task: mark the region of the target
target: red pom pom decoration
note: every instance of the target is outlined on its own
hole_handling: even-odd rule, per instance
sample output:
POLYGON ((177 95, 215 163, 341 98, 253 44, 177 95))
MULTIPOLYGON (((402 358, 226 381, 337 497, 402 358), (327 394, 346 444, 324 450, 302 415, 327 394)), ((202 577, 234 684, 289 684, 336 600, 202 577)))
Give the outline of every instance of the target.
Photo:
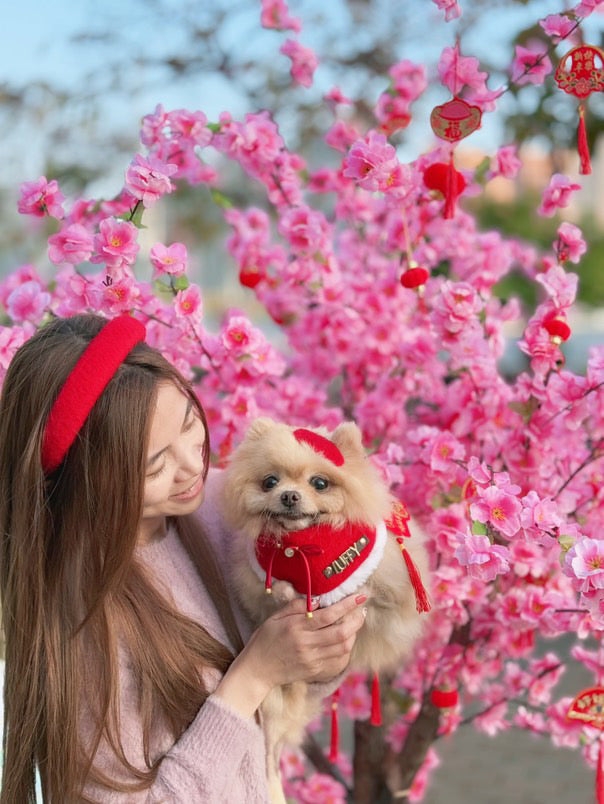
POLYGON ((543 326, 550 336, 561 339, 559 341, 566 341, 569 337, 571 333, 571 330, 568 324, 564 321, 555 317, 551 317, 543 321, 543 326))
POLYGON ((429 273, 424 267, 415 266, 407 269, 401 276, 400 281, 402 286, 409 289, 414 289, 424 285, 429 277, 429 273))
POLYGON ((239 281, 244 286, 252 289, 256 287, 260 281, 264 278, 264 274, 256 270, 248 269, 243 268, 239 274, 239 281))

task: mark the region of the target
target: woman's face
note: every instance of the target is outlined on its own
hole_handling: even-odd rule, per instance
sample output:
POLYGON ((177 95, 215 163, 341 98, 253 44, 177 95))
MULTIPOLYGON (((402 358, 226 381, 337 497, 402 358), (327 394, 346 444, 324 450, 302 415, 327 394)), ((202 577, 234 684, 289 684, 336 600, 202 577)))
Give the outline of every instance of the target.
POLYGON ((204 427, 195 408, 188 397, 174 383, 166 382, 158 386, 156 404, 151 424, 147 456, 142 519, 138 536, 140 543, 165 534, 165 517, 188 514, 195 510, 201 502, 203 493, 203 447, 205 439, 204 427))

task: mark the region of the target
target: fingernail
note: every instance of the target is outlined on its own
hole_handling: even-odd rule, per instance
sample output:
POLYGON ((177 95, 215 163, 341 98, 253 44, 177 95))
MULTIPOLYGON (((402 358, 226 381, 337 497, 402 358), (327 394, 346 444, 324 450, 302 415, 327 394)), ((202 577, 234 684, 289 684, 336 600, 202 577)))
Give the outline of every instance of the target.
POLYGON ((366 618, 368 611, 367 607, 364 607, 362 610, 362 614, 364 618, 366 618))
POLYGON ((319 605, 319 599, 318 597, 315 597, 311 598, 311 604, 313 608, 317 608, 319 605))
POLYGON ((367 600, 367 596, 365 595, 359 595, 355 598, 355 602, 358 606, 359 605, 363 603, 367 600))

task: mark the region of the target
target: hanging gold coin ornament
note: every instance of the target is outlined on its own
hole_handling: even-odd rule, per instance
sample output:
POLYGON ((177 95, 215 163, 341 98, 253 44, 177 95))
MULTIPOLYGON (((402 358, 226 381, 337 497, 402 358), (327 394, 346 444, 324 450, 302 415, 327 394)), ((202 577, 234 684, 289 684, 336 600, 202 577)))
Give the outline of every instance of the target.
POLYGON ((593 92, 604 91, 604 52, 595 46, 587 45, 581 45, 570 50, 560 61, 556 70, 554 78, 559 87, 567 93, 574 95, 579 99, 578 149, 580 158, 580 173, 584 175, 591 173, 590 156, 588 146, 585 121, 585 109, 588 96, 593 92))
MULTIPOLYGON (((480 127, 482 114, 481 109, 456 96, 444 104, 435 107, 432 111, 430 118, 430 124, 436 136, 451 143, 455 143, 472 133, 480 127)), ((464 190, 465 182, 462 175, 455 170, 452 147, 448 163, 437 163, 428 167, 424 173, 424 183, 431 189, 439 189, 445 197, 444 218, 452 218, 454 214, 456 197, 464 190)))

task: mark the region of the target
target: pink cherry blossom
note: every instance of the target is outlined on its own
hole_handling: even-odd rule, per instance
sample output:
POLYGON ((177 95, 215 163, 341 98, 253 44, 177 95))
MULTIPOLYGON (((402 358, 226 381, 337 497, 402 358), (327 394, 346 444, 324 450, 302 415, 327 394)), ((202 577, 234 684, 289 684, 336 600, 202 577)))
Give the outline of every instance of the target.
POLYGON ((48 308, 51 300, 50 294, 43 289, 39 282, 31 280, 20 285, 11 292, 6 301, 6 308, 9 315, 13 321, 19 323, 25 321, 37 324, 40 320, 48 308))
POLYGON ((494 486, 485 489, 478 489, 479 499, 470 505, 470 512, 473 519, 483 523, 488 523, 504 535, 511 539, 521 527, 520 516, 522 506, 519 500, 514 496, 494 486))
POLYGON ((400 165, 394 147, 388 143, 384 135, 371 131, 366 137, 354 143, 344 161, 344 167, 343 176, 357 180, 359 185, 368 191, 387 190, 400 182, 400 165))
POLYGON ((301 23, 299 19, 290 16, 288 7, 285 0, 261 0, 262 4, 261 21, 262 26, 269 29, 274 29, 282 31, 287 30, 291 30, 297 33, 301 31, 301 23))
POLYGON ((461 14, 461 10, 457 1, 458 0, 432 0, 440 10, 445 10, 445 19, 447 22, 453 19, 459 18, 461 14))
POLYGON ((568 16, 563 14, 552 14, 539 21, 539 24, 548 36, 563 39, 568 35, 575 26, 575 22, 568 16))
POLYGON ((75 265, 90 259, 93 249, 93 236, 86 227, 78 223, 74 223, 64 228, 56 234, 49 237, 48 242, 49 246, 48 253, 49 258, 53 263, 58 264, 65 262, 75 265))
POLYGON ((465 457, 465 447, 453 436, 449 433, 445 432, 441 432, 434 441, 430 456, 430 466, 433 471, 449 473, 451 470, 451 463, 456 461, 461 460, 465 457))
POLYGON ((496 156, 489 173, 489 177, 501 176, 508 178, 515 178, 518 174, 522 164, 517 155, 517 145, 507 145, 498 150, 496 156))
POLYGON ((90 259, 91 263, 104 263, 109 272, 118 271, 126 266, 131 266, 135 261, 140 247, 137 241, 138 235, 138 230, 132 223, 111 218, 106 218, 99 223, 99 232, 94 238, 94 253, 90 259))
POLYGON ((564 570, 569 576, 578 580, 579 591, 604 590, 604 541, 599 539, 585 538, 580 540, 570 549, 566 555, 564 570))
POLYGON ((142 201, 145 208, 151 206, 162 196, 173 191, 174 187, 169 177, 178 171, 178 167, 173 164, 167 164, 152 156, 145 157, 138 153, 130 164, 126 172, 125 187, 134 197, 142 201))
POLYGON ((595 11, 601 11, 604 6, 603 0, 581 0, 581 2, 576 6, 574 10, 577 16, 584 18, 588 16, 595 11))
POLYGON ((535 85, 539 85, 543 83, 546 77, 552 70, 552 65, 547 53, 545 45, 539 42, 534 42, 531 47, 526 48, 520 45, 515 46, 515 57, 512 64, 512 81, 521 86, 530 83, 535 85))
POLYGON ((281 217, 279 225, 279 231, 289 242, 292 247, 299 251, 312 253, 326 249, 329 228, 323 213, 304 207, 294 207, 286 211, 281 217))
POLYGON ((177 292, 174 301, 174 306, 175 312, 178 317, 183 319, 198 320, 202 318, 202 297, 200 289, 197 285, 191 285, 188 289, 177 292))
POLYGON ((455 551, 455 557, 462 566, 466 567, 469 574, 473 577, 483 581, 491 581, 498 575, 505 573, 509 570, 509 548, 498 545, 492 545, 486 536, 467 533, 463 538, 455 551))
POLYGON ((313 50, 292 39, 287 39, 280 49, 280 52, 291 59, 291 75, 295 83, 307 88, 312 86, 314 73, 318 65, 318 60, 313 50))
POLYGON ((580 185, 572 181, 566 176, 559 174, 554 174, 543 194, 540 206, 537 210, 537 213, 542 216, 549 217, 553 216, 557 209, 565 207, 570 203, 571 194, 576 191, 581 189, 580 185))
POLYGON ((19 347, 35 332, 35 326, 26 320, 20 325, 4 326, 0 326, 0 381, 2 381, 13 357, 19 347))
POLYGON ((46 177, 41 176, 36 180, 22 183, 20 189, 20 196, 17 209, 19 213, 39 217, 49 216, 59 219, 65 217, 62 205, 64 198, 60 191, 57 180, 47 181, 46 177))
POLYGON ((465 86, 477 91, 484 88, 488 73, 479 71, 479 60, 474 57, 465 57, 461 55, 458 46, 444 47, 438 65, 438 72, 442 83, 455 95, 459 94, 465 86))
POLYGON ((326 102, 331 104, 335 106, 340 104, 345 105, 350 105, 354 102, 352 100, 343 94, 342 90, 337 86, 333 86, 323 97, 326 102))
POLYGON ((558 228, 558 239, 555 246, 559 262, 564 262, 568 260, 574 263, 580 262, 581 257, 587 250, 587 245, 582 236, 582 232, 580 228, 569 222, 563 222, 558 228))
POLYGON ((545 272, 537 275, 536 281, 540 283, 557 307, 569 307, 575 300, 578 287, 578 275, 574 273, 566 271, 559 265, 553 265, 545 272))
POLYGON ((157 242, 150 250, 150 260, 158 275, 165 274, 173 276, 179 276, 185 273, 187 269, 188 258, 186 246, 181 243, 174 243, 169 246, 157 242))

